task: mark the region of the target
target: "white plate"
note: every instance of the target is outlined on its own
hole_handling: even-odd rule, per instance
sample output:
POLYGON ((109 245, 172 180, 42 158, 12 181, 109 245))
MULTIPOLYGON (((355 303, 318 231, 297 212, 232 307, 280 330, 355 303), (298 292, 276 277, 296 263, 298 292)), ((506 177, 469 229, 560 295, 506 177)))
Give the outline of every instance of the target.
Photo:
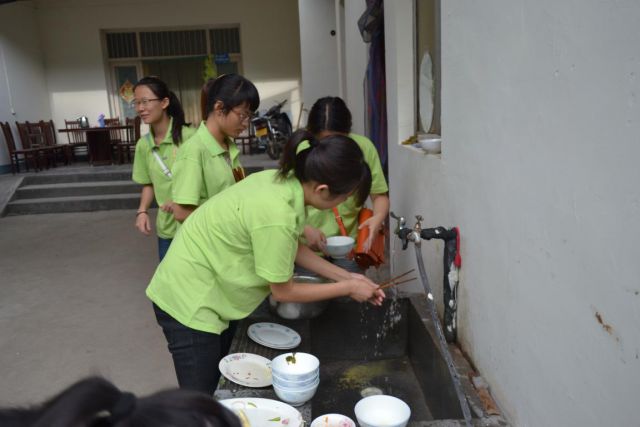
POLYGON ((283 426, 290 427, 304 427, 304 422, 301 413, 291 406, 285 403, 270 399, 258 398, 237 398, 233 399, 225 399, 218 402, 236 413, 242 410, 246 416, 251 426, 268 426, 279 427, 283 426))
POLYGON ((219 369, 222 375, 229 380, 241 385, 248 387, 264 387, 272 385, 271 361, 268 359, 259 355, 248 353, 235 353, 226 356, 219 362, 219 369))
POLYGON ((285 326, 279 324, 267 322, 263 322, 250 325, 247 331, 249 337, 257 343, 273 349, 291 349, 296 347, 301 343, 301 338, 299 334, 293 330, 285 326))

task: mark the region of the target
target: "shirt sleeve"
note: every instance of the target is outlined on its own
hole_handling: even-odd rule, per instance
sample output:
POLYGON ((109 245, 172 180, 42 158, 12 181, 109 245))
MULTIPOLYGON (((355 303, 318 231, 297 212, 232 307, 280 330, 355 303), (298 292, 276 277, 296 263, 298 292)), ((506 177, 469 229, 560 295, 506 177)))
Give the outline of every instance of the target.
POLYGON ((380 194, 388 192, 388 186, 386 182, 377 150, 373 144, 369 139, 366 139, 366 144, 367 148, 364 150, 365 160, 370 168, 372 176, 372 183, 370 193, 373 194, 380 194))
POLYGON ((149 169, 147 164, 148 158, 145 151, 145 142, 143 138, 140 138, 136 144, 134 161, 132 171, 132 180, 137 183, 144 185, 147 185, 152 183, 149 172, 149 169))
POLYGON ((293 276, 293 267, 298 245, 298 238, 295 228, 289 225, 270 225, 254 229, 251 233, 251 239, 252 249, 254 256, 256 274, 271 283, 279 283, 288 281, 293 276))
POLYGON ((203 179, 203 172, 202 165, 198 158, 190 153, 180 153, 173 166, 172 171, 173 175, 172 182, 172 200, 176 203, 186 205, 199 205, 201 189, 204 184, 203 179))

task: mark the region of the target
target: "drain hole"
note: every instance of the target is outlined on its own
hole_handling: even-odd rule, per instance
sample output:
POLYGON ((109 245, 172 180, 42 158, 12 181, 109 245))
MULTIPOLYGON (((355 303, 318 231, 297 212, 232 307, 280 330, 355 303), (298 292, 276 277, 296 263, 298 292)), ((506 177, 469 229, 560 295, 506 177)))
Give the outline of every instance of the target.
POLYGON ((376 395, 382 395, 383 391, 379 388, 375 387, 368 387, 361 390, 360 393, 363 398, 366 397, 376 395))

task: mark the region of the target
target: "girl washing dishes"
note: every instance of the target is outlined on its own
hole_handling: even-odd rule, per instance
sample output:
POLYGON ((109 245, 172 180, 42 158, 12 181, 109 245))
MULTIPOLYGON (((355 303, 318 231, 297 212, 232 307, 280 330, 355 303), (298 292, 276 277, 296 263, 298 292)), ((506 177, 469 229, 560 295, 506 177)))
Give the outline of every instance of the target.
POLYGON ((186 125, 182 107, 176 95, 168 89, 166 83, 156 77, 144 77, 134 87, 134 105, 137 113, 143 122, 149 125, 151 131, 136 142, 132 179, 143 186, 135 224, 139 231, 150 236, 152 229, 148 210, 154 198, 159 207, 156 223, 160 261, 164 257, 176 230, 176 224, 171 211, 171 187, 172 179, 170 171, 176 157, 179 145, 194 134, 195 130, 186 125))
POLYGON ((276 300, 286 302, 308 302, 348 296, 357 301, 380 305, 385 297, 383 291, 366 277, 351 273, 322 259, 306 246, 298 243, 305 224, 306 208, 312 207, 319 210, 332 209, 352 195, 359 204, 368 196, 371 183, 370 170, 357 143, 342 134, 318 139, 305 131, 297 131, 285 147, 279 170, 269 170, 254 174, 215 196, 195 210, 181 228, 166 257, 157 269, 146 291, 147 296, 153 301, 157 320, 164 332, 172 355, 180 387, 213 393, 219 378, 218 363, 227 354, 232 335, 228 328, 229 323, 246 317, 271 293, 276 300), (335 282, 330 284, 298 284, 292 280, 294 262, 335 282))
MULTIPOLYGON (((388 215, 389 209, 388 187, 382 169, 378 153, 372 142, 364 136, 351 133, 352 120, 351 113, 342 99, 338 97, 327 97, 317 100, 310 110, 307 129, 319 139, 331 135, 340 135, 347 136, 356 142, 372 174, 372 183, 370 193, 374 215, 358 227, 357 219, 359 212, 365 200, 352 196, 339 205, 337 209, 347 231, 348 235, 356 239, 359 228, 369 227, 369 238, 364 247, 365 252, 368 250, 375 235, 388 215)), ((304 234, 308 245, 314 250, 322 251, 326 243, 326 237, 340 235, 340 229, 334 213, 330 210, 321 210, 310 208, 304 234)), ((340 264, 351 271, 358 271, 357 265, 354 261, 344 260, 339 260, 340 264)))
POLYGON ((181 148, 172 171, 174 175, 173 192, 173 212, 176 220, 182 222, 202 203, 243 178, 244 172, 239 161, 239 151, 233 139, 239 136, 249 125, 250 119, 260 102, 256 87, 244 77, 234 74, 219 76, 215 81, 207 83, 206 118, 200 125, 195 134, 181 148))

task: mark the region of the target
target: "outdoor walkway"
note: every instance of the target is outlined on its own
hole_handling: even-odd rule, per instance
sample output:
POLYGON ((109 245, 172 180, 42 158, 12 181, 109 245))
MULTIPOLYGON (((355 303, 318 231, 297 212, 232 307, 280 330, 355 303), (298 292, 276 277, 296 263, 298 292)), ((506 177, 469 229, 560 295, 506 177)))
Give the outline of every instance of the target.
MULTIPOLYGON (((142 394, 177 385, 170 356, 162 332, 156 324, 151 305, 143 293, 157 264, 157 243, 154 237, 143 236, 134 229, 134 213, 128 210, 16 216, 0 218, 0 350, 0 406, 19 405, 38 402, 59 391, 67 385, 87 375, 103 375, 124 389, 142 394)), ((264 156, 244 156, 243 165, 274 167, 275 163, 264 156)), ((4 175, 0 180, 0 192, 16 179, 4 175)), ((62 173, 86 166, 58 167, 54 173, 62 173)))

